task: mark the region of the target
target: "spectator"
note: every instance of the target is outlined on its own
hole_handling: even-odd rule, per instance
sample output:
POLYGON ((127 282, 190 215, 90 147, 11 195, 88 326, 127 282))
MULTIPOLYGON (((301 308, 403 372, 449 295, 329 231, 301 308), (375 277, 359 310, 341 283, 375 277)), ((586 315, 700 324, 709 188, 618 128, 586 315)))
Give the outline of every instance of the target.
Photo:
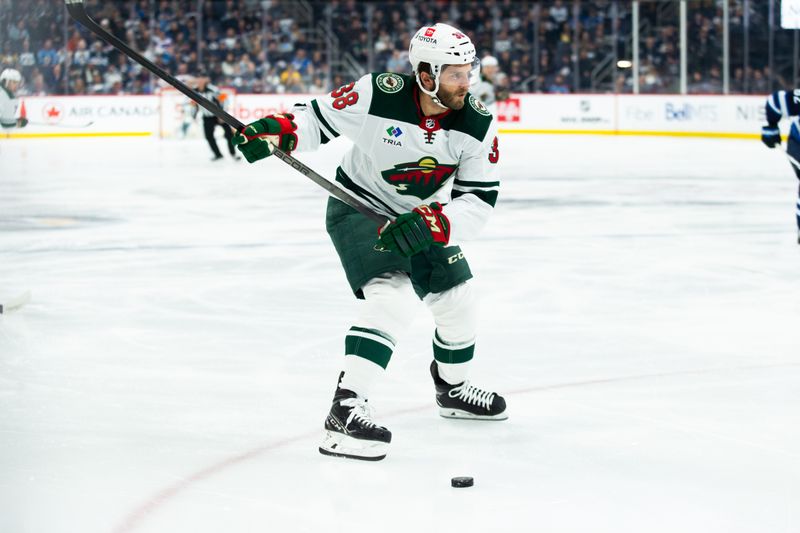
POLYGON ((45 40, 42 48, 38 52, 36 58, 38 64, 43 65, 45 64, 54 65, 58 63, 58 55, 57 51, 53 47, 53 41, 50 39, 45 40))
POLYGON ((280 76, 280 82, 284 85, 286 93, 303 93, 306 91, 303 83, 301 74, 295 69, 294 65, 290 63, 285 68, 280 76))
POLYGON ((221 69, 223 76, 229 78, 237 75, 235 58, 233 52, 226 53, 225 60, 221 64, 221 69))
POLYGON ((86 40, 80 39, 77 44, 74 52, 72 58, 72 63, 73 65, 82 67, 88 64, 90 59, 90 53, 87 49, 87 45, 86 40))
POLYGON ((654 64, 646 61, 640 68, 639 84, 640 92, 647 94, 656 93, 660 92, 662 82, 658 70, 654 64))
MULTIPOLYGON (((271 69, 280 59, 293 65, 295 73, 288 77, 293 92, 300 86, 319 89, 319 72, 326 81, 338 75, 348 82, 366 69, 409 72, 406 51, 410 28, 434 20, 451 20, 471 35, 480 55, 495 54, 507 74, 512 90, 548 91, 558 73, 569 90, 629 90, 631 79, 617 80, 614 69, 596 69, 609 58, 631 58, 632 16, 630 2, 551 0, 522 3, 506 0, 477 3, 468 0, 422 3, 410 0, 310 2, 312 17, 297 20, 289 3, 257 0, 204 2, 199 25, 195 0, 164 0, 155 3, 125 0, 93 2, 93 16, 106 29, 164 68, 173 71, 184 68, 189 72, 207 71, 216 85, 237 85, 242 90, 286 91, 280 80, 287 68, 271 69), (328 25, 328 37, 320 38, 320 30, 328 25), (574 72, 580 73, 577 88, 574 72)), ((118 81, 126 94, 150 90, 149 75, 109 46, 81 27, 71 24, 65 41, 63 0, 6 1, 0 13, 0 66, 19 69, 32 84, 34 70, 42 76, 44 91, 89 90, 92 94, 112 91, 118 81), (108 84, 104 80, 109 70, 121 79, 108 84)), ((746 18, 744 0, 730 0, 730 35, 749 35, 749 57, 744 58, 743 38, 731 38, 732 92, 769 92, 772 86, 791 86, 780 79, 791 77, 791 45, 779 31, 774 34, 776 72, 757 62, 767 55, 769 2, 750 2, 746 18)), ((644 30, 640 46, 642 91, 677 92, 680 69, 677 20, 662 2, 640 2, 640 25, 644 30)), ((692 90, 722 91, 722 16, 717 2, 689 2, 689 66, 692 90)))
POLYGON ((19 69, 22 75, 23 79, 29 79, 32 70, 36 64, 36 58, 32 51, 30 51, 30 40, 25 40, 22 46, 22 50, 18 58, 18 63, 19 69))
POLYGON ((754 69, 752 73, 753 75, 753 79, 750 85, 750 94, 770 94, 769 81, 765 77, 763 71, 759 69, 754 69))
POLYGON ((551 84, 548 86, 547 91, 548 93, 559 94, 568 94, 570 91, 569 87, 566 83, 562 75, 558 74, 554 78, 551 84))
POLYGON ((308 94, 324 94, 328 92, 328 90, 323 74, 316 74, 314 77, 311 85, 308 89, 308 94))
POLYGON ((569 11, 567 7, 562 0, 555 0, 554 4, 549 10, 550 19, 559 27, 563 26, 566 22, 569 16, 569 11))
POLYGON ((394 72, 399 73, 408 72, 410 69, 407 52, 396 49, 392 51, 392 55, 387 62, 386 69, 389 72, 394 72))
POLYGON ((31 76, 30 81, 30 88, 26 87, 26 91, 27 95, 32 96, 45 96, 49 93, 48 89, 45 84, 44 78, 39 70, 34 70, 31 76))
POLYGON ((314 69, 311 60, 307 57, 307 53, 305 49, 300 48, 296 50, 295 56, 291 63, 295 70, 302 76, 306 76, 312 74, 314 69))
POLYGON ((9 24, 7 29, 10 46, 11 51, 15 52, 21 50, 23 42, 30 39, 30 35, 26 26, 26 22, 23 16, 14 24, 9 24))

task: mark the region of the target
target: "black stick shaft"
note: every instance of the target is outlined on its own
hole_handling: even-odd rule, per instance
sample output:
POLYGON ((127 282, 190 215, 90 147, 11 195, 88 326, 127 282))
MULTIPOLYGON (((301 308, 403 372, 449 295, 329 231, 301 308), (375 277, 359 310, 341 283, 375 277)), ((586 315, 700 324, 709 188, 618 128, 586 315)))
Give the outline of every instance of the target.
MULTIPOLYGON (((241 131, 246 126, 213 102, 204 97, 164 70, 153 63, 116 37, 105 30, 92 19, 86 12, 83 0, 65 0, 67 9, 71 16, 95 34, 163 80, 237 131, 241 131)), ((333 196, 350 206, 380 225, 386 224, 388 218, 375 212, 367 206, 326 179, 287 153, 275 147, 273 153, 278 158, 325 189, 333 196)))

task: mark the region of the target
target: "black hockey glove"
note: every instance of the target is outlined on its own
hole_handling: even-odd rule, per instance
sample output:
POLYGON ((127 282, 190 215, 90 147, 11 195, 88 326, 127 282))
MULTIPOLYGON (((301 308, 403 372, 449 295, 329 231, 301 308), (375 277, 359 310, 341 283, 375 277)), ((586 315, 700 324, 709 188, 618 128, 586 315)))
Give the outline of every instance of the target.
POLYGON ((379 230, 379 246, 383 249, 394 251, 405 257, 410 257, 427 249, 432 245, 445 246, 449 243, 450 229, 450 222, 447 216, 443 213, 441 204, 435 202, 429 205, 420 205, 411 212, 399 215, 393 222, 389 222, 379 230))
POLYGON ((772 126, 769 125, 762 127, 762 134, 761 139, 764 144, 769 148, 773 148, 781 144, 781 139, 780 132, 777 126, 772 126))

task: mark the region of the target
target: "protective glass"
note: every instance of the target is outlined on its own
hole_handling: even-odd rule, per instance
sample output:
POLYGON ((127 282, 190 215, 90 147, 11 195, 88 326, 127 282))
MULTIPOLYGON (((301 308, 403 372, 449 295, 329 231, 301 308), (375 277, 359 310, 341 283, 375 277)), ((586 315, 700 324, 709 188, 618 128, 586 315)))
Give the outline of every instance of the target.
POLYGON ((479 79, 480 73, 480 60, 476 58, 471 64, 461 65, 446 65, 440 75, 439 79, 440 87, 444 87, 450 89, 471 85, 475 80, 479 79))

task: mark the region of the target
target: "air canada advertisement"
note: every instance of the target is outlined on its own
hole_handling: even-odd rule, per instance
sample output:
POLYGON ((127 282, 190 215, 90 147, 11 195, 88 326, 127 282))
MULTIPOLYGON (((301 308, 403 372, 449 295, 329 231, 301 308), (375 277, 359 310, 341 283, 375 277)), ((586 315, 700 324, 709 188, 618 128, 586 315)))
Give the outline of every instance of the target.
MULTIPOLYGON (((670 134, 688 134, 729 136, 758 134, 764 121, 765 95, 752 96, 688 95, 579 95, 513 94, 506 102, 498 102, 495 111, 501 132, 539 133, 670 134)), ((20 111, 31 123, 22 132, 26 136, 102 135, 107 134, 164 137, 186 136, 186 132, 199 131, 199 126, 189 124, 198 121, 190 103, 183 95, 173 94, 169 98, 157 95, 143 96, 76 96, 20 97, 20 111)), ((226 110, 244 123, 272 114, 289 111, 296 103, 307 103, 317 95, 305 94, 260 95, 256 94, 232 94, 226 103, 226 110)))

